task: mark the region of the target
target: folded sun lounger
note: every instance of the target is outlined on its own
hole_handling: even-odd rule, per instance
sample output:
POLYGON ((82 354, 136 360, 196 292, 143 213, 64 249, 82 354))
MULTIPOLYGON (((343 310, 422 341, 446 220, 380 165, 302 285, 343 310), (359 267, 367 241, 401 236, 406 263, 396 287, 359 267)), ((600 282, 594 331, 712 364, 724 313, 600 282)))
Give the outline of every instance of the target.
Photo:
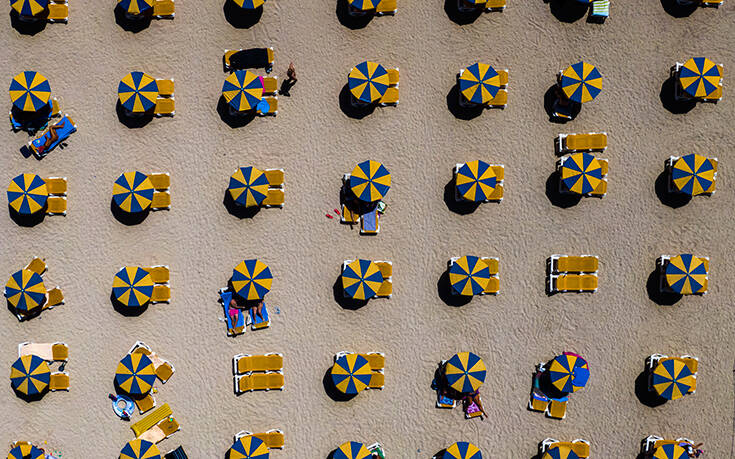
POLYGON ((66 215, 67 207, 67 201, 66 197, 58 196, 50 196, 47 200, 47 206, 46 213, 49 215, 66 215))
MULTIPOLYGON (((156 79, 156 83, 158 88, 158 92, 159 96, 168 97, 173 97, 174 93, 175 84, 174 79, 156 79)), ((154 4, 162 3, 162 0, 156 0, 154 4)))
POLYGON ((266 169, 264 171, 269 187, 278 188, 282 188, 284 184, 284 169, 266 169))

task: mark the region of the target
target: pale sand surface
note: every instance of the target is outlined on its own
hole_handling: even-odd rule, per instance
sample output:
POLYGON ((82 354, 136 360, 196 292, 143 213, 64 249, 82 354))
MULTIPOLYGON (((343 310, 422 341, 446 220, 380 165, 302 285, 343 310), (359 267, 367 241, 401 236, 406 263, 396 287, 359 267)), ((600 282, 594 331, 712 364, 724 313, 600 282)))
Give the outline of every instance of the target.
POLYGON ((64 458, 115 457, 133 432, 113 415, 108 398, 116 365, 136 339, 143 340, 176 365, 176 375, 155 394, 159 403, 168 402, 183 429, 159 445, 164 452, 182 443, 191 458, 222 458, 235 431, 282 428, 287 447, 273 458, 321 458, 345 440, 380 441, 393 458, 427 458, 457 439, 476 442, 488 457, 530 458, 544 437, 589 439, 594 458, 636 457, 641 439, 651 433, 705 442, 706 458, 727 458, 731 447, 733 407, 733 260, 726 252, 732 245, 733 188, 731 171, 733 107, 731 69, 735 69, 734 1, 678 20, 668 15, 658 1, 616 1, 607 24, 560 23, 541 0, 511 0, 505 13, 485 15, 462 28, 449 20, 441 2, 400 1, 396 17, 376 18, 363 30, 349 30, 338 22, 333 1, 291 2, 269 0, 258 25, 239 31, 225 21, 221 2, 177 2, 175 21, 155 21, 141 34, 125 33, 114 21, 111 2, 71 2, 69 25, 52 25, 31 38, 4 26, 0 59, 6 82, 24 68, 42 71, 79 127, 67 146, 39 162, 17 154, 27 137, 2 129, 0 141, 6 146, 0 184, 23 172, 69 177, 69 215, 21 229, 0 211, 0 274, 8 276, 35 255, 48 258, 47 284, 62 286, 68 304, 21 325, 10 313, 1 314, 0 368, 10 368, 21 340, 68 342, 72 390, 27 405, 6 388, 0 396, 0 444, 23 438, 61 450, 64 458), (300 79, 290 98, 281 96, 278 116, 231 130, 214 110, 222 83, 221 55, 224 48, 274 46, 276 53, 275 73, 283 80, 289 60, 296 63, 300 79), (586 199, 570 209, 555 208, 545 196, 545 184, 555 162, 553 139, 559 132, 603 131, 609 133, 609 195, 602 200, 586 199), (260 256, 276 275, 269 298, 272 328, 227 339, 215 295, 239 260, 260 256), (370 239, 323 216, 337 204, 341 175, 367 157, 383 161, 394 176, 380 235, 370 239), (564 422, 526 411, 532 366, 565 350, 574 350, 589 359, 592 375, 588 387, 573 396, 564 422), (437 411, 430 385, 437 362, 465 349, 483 356, 490 370, 482 395, 489 419, 465 421, 460 410, 437 411), (663 109, 658 94, 671 64, 703 54, 726 66, 725 97, 718 105, 701 106, 677 116, 663 109), (176 116, 131 131, 119 122, 114 110, 118 80, 132 69, 176 79, 176 116), (401 69, 401 105, 354 121, 340 111, 337 96, 350 68, 367 57, 401 69), (458 69, 479 60, 510 70, 510 103, 506 110, 487 112, 470 122, 454 118, 445 101, 458 69), (701 357, 697 394, 653 409, 640 404, 633 391, 645 357, 654 352, 701 357), (666 157, 693 151, 719 157, 718 192, 675 210, 662 205, 653 189, 666 157), (173 210, 150 215, 141 226, 123 227, 109 212, 112 183, 122 171, 171 172, 173 210), (454 163, 479 158, 506 165, 506 200, 462 217, 449 211, 441 198, 454 163), (228 176, 238 165, 285 168, 287 203, 284 210, 264 210, 251 220, 237 220, 221 205, 228 176), (657 306, 647 297, 646 282, 657 256, 691 251, 711 258, 710 294, 682 299, 676 306, 657 306), (109 302, 112 276, 124 264, 169 264, 172 270, 173 303, 151 307, 141 317, 122 317, 109 302), (604 92, 566 127, 549 123, 541 103, 558 70, 580 59, 596 64, 604 75, 604 92), (501 257, 501 295, 477 298, 461 309, 444 305, 436 285, 449 257, 470 254, 501 257), (386 390, 365 392, 346 404, 330 400, 321 380, 338 350, 386 352, 386 390), (355 311, 343 310, 332 297, 341 262, 358 256, 394 262, 394 296, 355 311), (552 253, 600 255, 600 290, 594 295, 544 295, 544 261, 552 253), (232 392, 231 357, 237 353, 282 352, 285 357, 285 391, 234 396, 232 392))

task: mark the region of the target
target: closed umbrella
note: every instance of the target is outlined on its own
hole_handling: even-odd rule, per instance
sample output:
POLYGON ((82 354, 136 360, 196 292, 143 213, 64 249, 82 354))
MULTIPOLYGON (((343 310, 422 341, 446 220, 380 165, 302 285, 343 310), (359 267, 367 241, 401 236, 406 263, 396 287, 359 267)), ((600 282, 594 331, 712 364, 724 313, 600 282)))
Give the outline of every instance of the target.
POLYGON ((666 267, 665 274, 667 283, 671 289, 680 294, 689 294, 696 293, 704 287, 707 279, 707 270, 703 260, 691 254, 681 254, 670 259, 666 267))
POLYGON ((19 175, 12 179, 8 187, 7 194, 8 200, 10 207, 20 214, 25 215, 30 215, 42 210, 46 205, 48 197, 48 190, 45 181, 39 176, 35 174, 24 173, 19 175))
POLYGON ((123 448, 120 453, 120 459, 161 459, 161 453, 157 446, 153 443, 146 440, 137 439, 129 442, 123 448))
POLYGON ((13 273, 5 286, 5 296, 12 307, 21 312, 26 313, 31 311, 43 305, 46 301, 47 292, 42 278, 38 273, 25 269, 13 273))
POLYGON ((480 202, 487 200, 494 190, 497 184, 497 177, 491 166, 484 161, 474 160, 463 164, 458 170, 456 178, 456 184, 457 190, 462 198, 469 201, 480 202))
POLYGON ((359 300, 366 300, 376 295, 384 279, 376 263, 369 260, 359 259, 349 263, 344 267, 341 278, 344 293, 347 297, 359 300))
POLYGON ((584 359, 578 356, 569 354, 564 354, 556 357, 552 361, 548 370, 552 385, 562 393, 571 393, 583 388, 586 384, 590 376, 588 364, 584 359))
POLYGON ((263 95, 264 86, 262 77, 259 76, 249 71, 243 70, 236 70, 225 79, 222 90, 223 96, 233 109, 239 112, 243 112, 255 108, 260 101, 263 95))
POLYGON ((14 106, 22 111, 33 112, 37 111, 47 106, 51 93, 50 85, 47 79, 41 73, 34 71, 24 71, 15 76, 11 82, 9 89, 10 98, 14 106))
POLYGON ((382 98, 389 86, 389 77, 386 69, 380 64, 370 61, 365 61, 352 68, 348 76, 348 86, 353 96, 360 101, 366 103, 373 103, 382 98))
POLYGON ((383 198, 387 193, 391 186, 391 175, 382 163, 373 160, 369 160, 360 163, 352 170, 349 181, 350 189, 357 198, 365 202, 374 202, 383 198))
POLYGON ((475 391, 483 384, 486 377, 486 367, 482 359, 474 353, 468 352, 461 352, 451 357, 445 364, 445 376, 449 385, 455 390, 461 393, 470 393, 475 391))
POLYGON ((154 366, 150 358, 146 355, 142 353, 136 352, 137 353, 128 354, 121 360, 117 367, 115 375, 115 382, 118 387, 125 392, 131 395, 145 395, 150 391, 156 379, 156 375, 154 366))
POLYGON ((714 182, 714 177, 715 171, 713 165, 709 159, 701 155, 695 154, 687 154, 676 160, 673 165, 671 173, 673 183, 680 192, 693 196, 706 193, 714 182))
POLYGON ((358 354, 354 354, 341 355, 337 360, 333 366, 331 372, 331 378, 336 388, 341 392, 349 395, 356 394, 363 390, 369 385, 372 371, 369 363, 366 358, 358 354))
POLYGON ((237 294, 247 300, 261 300, 269 292, 272 285, 273 276, 268 265, 257 259, 249 259, 241 262, 233 269, 232 284, 237 294))
POLYGON ((471 443, 463 441, 455 442, 446 449, 443 459, 482 459, 482 453, 478 447, 471 443))
POLYGON ((579 62, 570 66, 562 72, 560 84, 563 91, 570 100, 580 103, 588 102, 594 99, 602 90, 602 76, 594 65, 584 62, 579 62))
POLYGON ((118 6, 124 11, 130 14, 137 15, 145 12, 153 7, 154 0, 118 0, 118 6))
POLYGON ((267 445, 260 439, 251 435, 247 435, 237 440, 228 450, 227 459, 269 459, 269 451, 267 445))
POLYGON ((19 15, 24 16, 35 16, 42 12, 46 9, 48 4, 48 0, 12 0, 10 1, 12 9, 16 11, 19 15))
POLYGON ((685 62, 679 71, 679 81, 684 91, 693 97, 700 98, 705 97, 716 91, 720 84, 722 77, 719 67, 710 59, 702 57, 691 58, 685 62))
POLYGON ((669 400, 674 400, 682 397, 688 393, 691 388, 695 385, 695 377, 687 365, 681 359, 670 358, 669 359, 661 360, 654 369, 651 383, 655 391, 663 398, 669 400))
POLYGON ((463 256, 453 262, 449 269, 449 280, 453 293, 460 295, 469 296, 477 295, 483 292, 489 284, 490 274, 489 266, 477 256, 463 256))
POLYGON ((113 186, 113 199, 116 206, 123 211, 132 214, 145 211, 149 209, 151 205, 154 193, 153 185, 147 175, 138 171, 133 171, 124 173, 118 177, 113 186))
POLYGON ((230 178, 228 190, 235 203, 247 207, 252 207, 260 205, 267 196, 269 183, 264 172, 252 166, 238 168, 230 178))
POLYGON ((26 396, 32 396, 40 394, 48 388, 50 381, 50 368, 45 360, 35 355, 26 355, 17 359, 11 366, 10 378, 13 389, 26 396))
MULTIPOLYGON (((478 104, 488 104, 490 100, 496 96, 500 88, 500 76, 494 68, 486 64, 478 62, 469 66, 462 71, 459 80, 459 85, 461 93, 468 101, 478 104)), ((477 1, 476 4, 486 3, 477 1)))
POLYGON ((7 457, 9 459, 44 459, 46 454, 34 445, 26 444, 22 444, 13 447, 10 451, 7 457))
POLYGON ((115 276, 113 280, 113 294, 116 300, 125 306, 134 307, 142 306, 148 303, 151 299, 153 291, 154 283, 148 271, 140 267, 130 266, 125 266, 115 276))
POLYGON ((120 82, 118 88, 118 96, 120 104, 127 110, 134 113, 142 113, 154 108, 158 94, 158 87, 155 79, 146 73, 139 71, 134 71, 125 76, 120 82))
POLYGON ((583 195, 594 191, 602 180, 602 167, 598 160, 592 155, 588 153, 575 153, 564 159, 561 168, 561 180, 565 187, 570 191, 577 194, 583 195))

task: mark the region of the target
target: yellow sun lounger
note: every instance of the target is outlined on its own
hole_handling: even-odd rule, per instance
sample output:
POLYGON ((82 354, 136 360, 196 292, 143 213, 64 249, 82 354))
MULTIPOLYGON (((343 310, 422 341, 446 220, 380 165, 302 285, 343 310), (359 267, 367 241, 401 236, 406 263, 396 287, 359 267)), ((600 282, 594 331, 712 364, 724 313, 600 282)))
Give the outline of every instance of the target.
POLYGON ((34 257, 25 268, 26 269, 41 275, 48 269, 45 262, 42 258, 34 257))
POLYGON ((169 191, 163 191, 161 192, 154 192, 153 198, 151 204, 151 210, 169 210, 171 205, 171 200, 169 191))
POLYGON ((377 5, 376 10, 376 15, 389 15, 397 13, 397 0, 381 0, 379 4, 377 5))
POLYGON ((564 272, 577 273, 594 273, 598 271, 599 261, 596 256, 588 255, 578 256, 556 255, 552 255, 551 260, 553 271, 562 273, 564 272))
POLYGON ((346 205, 342 204, 341 223, 346 224, 355 224, 359 223, 360 217, 359 213, 351 211, 346 205))
POLYGON ((502 88, 506 88, 509 83, 509 73, 508 69, 497 70, 500 80, 498 85, 502 88))
POLYGON ((375 263, 380 271, 384 279, 392 277, 392 263, 389 261, 375 261, 375 263))
POLYGON ((257 111, 258 116, 266 116, 270 115, 272 116, 276 116, 278 112, 278 99, 276 95, 272 97, 266 97, 264 98, 268 105, 268 111, 264 112, 259 109, 257 111))
POLYGON ((284 184, 284 176, 285 174, 283 169, 266 169, 264 171, 266 178, 268 181, 269 187, 278 188, 282 188, 284 184))
POLYGON ((154 111, 155 116, 159 117, 164 116, 175 116, 175 99, 172 97, 160 97, 156 99, 156 103, 154 111))
POLYGON ((69 13, 68 4, 64 3, 60 3, 48 2, 48 8, 49 12, 47 18, 48 22, 57 23, 55 22, 67 23, 69 13))
POLYGON ((368 386, 369 389, 383 389, 385 384, 384 379, 384 373, 380 372, 373 372, 368 386))
POLYGON ((169 286, 164 284, 156 284, 153 288, 153 292, 151 297, 151 301, 155 303, 169 303, 171 298, 171 290, 169 286))
POLYGON ((607 147, 607 135, 604 131, 603 133, 571 134, 560 134, 558 138, 560 149, 560 151, 578 151, 601 150, 605 150, 607 147))
POLYGON ((60 361, 64 362, 68 361, 69 349, 67 345, 63 342, 47 343, 37 343, 25 342, 18 345, 18 353, 19 357, 27 355, 35 355, 47 361, 60 361))
POLYGON ((384 369, 385 363, 385 354, 377 352, 372 352, 367 354, 359 354, 363 357, 369 362, 370 368, 374 371, 380 371, 384 369))
POLYGON ((274 390, 282 390, 284 385, 284 377, 282 373, 278 372, 269 372, 267 373, 260 373, 248 374, 234 377, 234 389, 236 394, 257 390, 263 390, 267 391, 274 390))
POLYGON ((698 358, 687 355, 685 355, 681 357, 681 361, 686 365, 693 374, 696 374, 698 371, 698 358))
POLYGON ((64 304, 64 296, 62 292, 59 287, 56 287, 47 291, 48 298, 46 303, 43 308, 44 310, 47 309, 52 308, 59 305, 64 304))
POLYGON ((148 177, 152 184, 155 190, 166 190, 170 188, 170 174, 162 172, 163 173, 152 173, 148 175, 148 177))
POLYGON ((49 390, 54 391, 62 390, 67 391, 70 389, 70 378, 68 373, 64 372, 55 372, 50 374, 49 390))
POLYGON ((158 19, 173 19, 175 16, 175 7, 174 0, 155 0, 153 4, 153 15, 158 19))
POLYGON ((49 215, 60 215, 65 216, 67 209, 67 201, 66 197, 56 196, 49 196, 47 200, 47 208, 46 213, 49 215))
POLYGON ((277 75, 273 77, 263 77, 263 87, 264 85, 263 94, 266 95, 274 95, 278 93, 278 82, 277 75))
POLYGON ((498 91, 495 97, 490 100, 488 106, 491 108, 504 108, 507 106, 508 98, 508 94, 507 90, 502 90, 502 89, 498 91))
POLYGON ((547 416, 552 418, 559 419, 565 419, 566 415, 567 402, 565 401, 551 400, 546 412, 547 416))
POLYGON ((506 7, 506 0, 488 0, 485 5, 486 12, 487 11, 503 11, 506 7))
POLYGON ((155 399, 152 394, 149 393, 147 396, 141 399, 134 399, 134 402, 140 413, 143 414, 156 407, 156 403, 155 399))
POLYGON ((262 205, 267 208, 274 207, 283 207, 285 203, 285 192, 281 189, 269 189, 266 198, 263 200, 262 205))
POLYGON ((499 272, 499 259, 496 257, 485 257, 480 259, 486 263, 489 269, 491 277, 492 276, 497 275, 499 272))
POLYGON ((388 87, 382 98, 378 101, 381 106, 397 106, 399 103, 399 89, 396 87, 388 87))
POLYGON ((399 79, 400 75, 399 68, 389 68, 385 70, 388 72, 389 81, 389 85, 392 86, 399 86, 399 79))
POLYGON ((172 417, 169 417, 164 419, 154 426, 140 435, 137 439, 145 440, 155 444, 169 437, 174 433, 180 430, 180 426, 176 420, 172 417))
POLYGON ((67 191, 67 177, 49 177, 44 179, 47 189, 48 193, 52 195, 66 195, 67 191))
POLYGON ((488 285, 483 292, 483 294, 495 294, 495 295, 499 293, 500 286, 499 283, 499 278, 497 277, 491 277, 489 280, 488 285))
POLYGON ((233 357, 233 371, 237 374, 245 374, 253 372, 280 371, 283 369, 283 355, 279 353, 271 353, 263 355, 257 355, 239 354, 233 357))
POLYGON ((384 280, 381 285, 376 295, 378 297, 391 298, 393 289, 392 282, 391 280, 384 280))
POLYGON ((164 284, 169 282, 170 276, 170 271, 168 266, 164 265, 159 265, 150 267, 144 269, 148 272, 152 279, 154 283, 159 284, 164 284))
MULTIPOLYGON (((170 97, 174 96, 174 88, 175 86, 174 79, 156 79, 156 83, 158 88, 158 92, 159 96, 170 97)), ((156 0, 155 4, 158 3, 162 0, 156 0)))
POLYGON ((172 415, 172 411, 170 407, 166 402, 163 405, 157 408, 151 413, 144 418, 135 423, 130 426, 137 438, 163 420, 172 415))
POLYGON ((558 276, 553 276, 552 285, 553 291, 564 292, 596 292, 598 285, 598 279, 596 275, 590 274, 584 274, 580 275, 576 274, 563 274, 558 276))

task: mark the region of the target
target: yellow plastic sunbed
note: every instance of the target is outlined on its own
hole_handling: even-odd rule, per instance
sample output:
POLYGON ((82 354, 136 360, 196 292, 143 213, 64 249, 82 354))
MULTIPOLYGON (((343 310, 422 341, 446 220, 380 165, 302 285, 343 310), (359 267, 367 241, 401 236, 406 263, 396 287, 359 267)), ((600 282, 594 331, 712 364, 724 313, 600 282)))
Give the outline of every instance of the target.
POLYGON ((68 21, 69 10, 68 9, 68 4, 64 3, 59 3, 49 2, 48 7, 49 13, 47 18, 49 22, 60 22, 67 23, 68 21))
POLYGON ((499 278, 497 277, 491 277, 489 280, 488 285, 483 292, 483 294, 498 294, 499 292, 500 285, 499 284, 499 278))
POLYGON ((156 18, 161 19, 163 18, 172 19, 175 17, 175 7, 174 0, 156 0, 153 5, 153 14, 156 18))
POLYGON ((67 181, 66 177, 48 177, 43 180, 45 181, 48 193, 52 195, 66 195, 67 191, 67 181))
POLYGON ((156 303, 163 302, 170 302, 171 296, 171 291, 169 286, 164 284, 155 284, 153 290, 153 292, 151 297, 151 301, 156 303))
POLYGON ((381 0, 379 4, 377 5, 376 10, 376 14, 381 15, 390 14, 394 14, 397 10, 397 0, 381 0))
POLYGON ((259 355, 252 355, 239 354, 234 357, 236 372, 240 374, 248 373, 256 371, 280 371, 283 367, 283 355, 276 353, 271 354, 259 355))
POLYGON ((153 198, 151 204, 152 210, 166 210, 170 209, 171 203, 171 199, 169 191, 158 191, 153 193, 153 198))
POLYGON ((64 343, 60 342, 50 343, 35 343, 25 342, 18 345, 18 355, 22 357, 25 355, 35 355, 47 361, 68 361, 69 351, 68 346, 64 343))
POLYGON ((175 116, 175 99, 172 97, 160 97, 156 99, 156 103, 154 111, 155 116, 175 116))
POLYGON ((131 427, 137 439, 145 432, 150 429, 161 421, 172 415, 172 411, 168 404, 164 403, 165 404, 156 409, 146 417, 131 425, 131 427))
POLYGON ((506 7, 506 0, 487 0, 485 7, 487 11, 503 11, 506 7))
POLYGON ((388 68, 390 69, 386 69, 388 74, 389 80, 389 85, 392 86, 399 86, 399 79, 400 75, 399 68, 388 68))
POLYGON ((162 265, 159 265, 150 267, 144 269, 148 272, 152 279, 154 283, 168 283, 170 278, 170 271, 168 266, 162 265))
POLYGON ((148 177, 152 184, 155 190, 166 190, 170 188, 170 173, 160 172, 162 173, 152 173, 148 175, 148 177))
POLYGON ((55 372, 50 374, 49 390, 54 391, 63 390, 68 391, 70 387, 70 381, 69 374, 65 372, 55 372))
POLYGON ((384 280, 381 285, 377 293, 378 298, 379 297, 385 297, 390 298, 392 295, 392 281, 390 280, 384 280))
POLYGON ((375 263, 380 271, 384 279, 392 277, 392 264, 391 262, 383 261, 376 261, 375 263))
POLYGON ((373 352, 374 353, 363 354, 359 354, 363 357, 366 358, 370 366, 373 371, 379 371, 384 369, 385 363, 385 355, 381 353, 373 352))
POLYGON ((481 258, 481 260, 487 264, 491 276, 496 275, 499 273, 499 260, 498 258, 490 257, 481 258))
POLYGON ((25 268, 26 269, 41 275, 46 271, 47 267, 45 262, 42 258, 34 257, 25 268))
POLYGON ((551 400, 548 408, 546 412, 548 417, 559 419, 565 419, 566 415, 567 402, 565 401, 551 400))
POLYGON ((64 297, 63 292, 58 288, 60 287, 56 287, 47 291, 48 298, 46 304, 44 305, 44 309, 52 308, 59 305, 64 304, 64 297))
POLYGON ((381 106, 396 105, 400 104, 399 103, 399 89, 396 87, 389 87, 386 91, 383 96, 379 101, 381 106))
POLYGON ((281 189, 269 189, 266 197, 261 204, 266 207, 283 207, 285 202, 285 192, 281 189))
POLYGON ((502 165, 491 165, 491 169, 492 169, 496 176, 496 180, 501 183, 504 179, 504 166, 502 165))
POLYGON ((384 387, 384 373, 378 372, 374 372, 371 374, 371 378, 369 383, 368 388, 373 389, 383 389, 384 387))
MULTIPOLYGON (((170 97, 174 95, 174 79, 156 79, 156 82, 158 89, 159 96, 170 97)), ((161 0, 156 0, 155 4, 161 3, 161 0)), ((170 3, 173 5, 173 2, 170 3)))
MULTIPOLYGON (((500 69, 502 70, 497 70, 497 72, 499 76, 500 82, 499 80, 499 85, 504 88, 505 87, 509 84, 509 73, 508 69, 500 69)), ((505 3, 503 0, 503 4, 505 3)))
POLYGON ((66 215, 67 207, 67 198, 60 196, 49 196, 47 200, 47 209, 46 213, 49 215, 66 215))
POLYGON ((589 193, 591 195, 589 196, 599 197, 603 197, 606 195, 607 191, 607 181, 603 179, 593 191, 589 193))
POLYGON ((149 393, 147 396, 141 399, 134 399, 134 402, 140 413, 143 414, 156 407, 156 403, 155 399, 152 394, 149 393))
POLYGON ((263 82, 264 88, 263 93, 267 95, 272 95, 278 93, 278 82, 277 75, 273 77, 264 77, 263 82))
POLYGON ((593 273, 598 271, 598 261, 597 257, 591 256, 561 256, 556 263, 556 270, 559 272, 586 273, 593 273))
POLYGON ((580 275, 576 274, 564 274, 557 277, 556 280, 555 290, 561 292, 571 291, 586 292, 593 292, 597 290, 598 284, 598 279, 596 275, 588 274, 584 274, 580 275))
POLYGON ((284 185, 284 169, 266 169, 264 171, 266 178, 268 181, 269 187, 280 188, 284 185))
POLYGON ((502 89, 497 92, 496 96, 489 101, 488 105, 493 108, 504 108, 507 106, 508 98, 508 94, 507 90, 502 90, 502 89))

